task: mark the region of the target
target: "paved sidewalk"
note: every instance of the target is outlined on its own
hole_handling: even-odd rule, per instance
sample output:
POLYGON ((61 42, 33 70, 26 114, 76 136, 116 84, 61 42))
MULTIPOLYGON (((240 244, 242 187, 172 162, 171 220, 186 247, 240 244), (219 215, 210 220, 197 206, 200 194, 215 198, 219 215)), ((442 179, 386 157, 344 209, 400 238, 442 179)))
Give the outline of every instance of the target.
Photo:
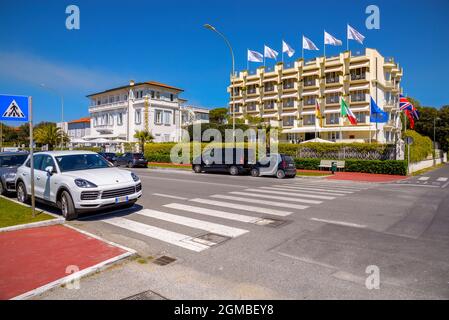
POLYGON ((0 233, 0 299, 9 299, 17 297, 26 297, 34 290, 41 291, 43 286, 50 287, 62 284, 62 279, 78 271, 82 274, 88 274, 89 270, 94 271, 98 268, 130 255, 131 253, 121 248, 92 237, 68 227, 60 225, 43 227, 0 233))
POLYGON ((336 172, 335 174, 325 178, 331 180, 346 180, 350 181, 369 182, 390 182, 403 180, 409 178, 406 176, 397 175, 375 174, 366 173, 350 172, 336 172))

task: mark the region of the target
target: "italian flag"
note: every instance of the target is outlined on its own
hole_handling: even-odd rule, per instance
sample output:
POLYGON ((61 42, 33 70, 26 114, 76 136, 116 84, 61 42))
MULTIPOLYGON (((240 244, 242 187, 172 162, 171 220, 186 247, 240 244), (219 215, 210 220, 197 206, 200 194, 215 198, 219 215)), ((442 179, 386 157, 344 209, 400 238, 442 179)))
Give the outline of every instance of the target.
POLYGON ((341 114, 344 118, 346 116, 349 120, 352 125, 357 125, 357 120, 356 118, 345 102, 343 98, 341 98, 341 114))

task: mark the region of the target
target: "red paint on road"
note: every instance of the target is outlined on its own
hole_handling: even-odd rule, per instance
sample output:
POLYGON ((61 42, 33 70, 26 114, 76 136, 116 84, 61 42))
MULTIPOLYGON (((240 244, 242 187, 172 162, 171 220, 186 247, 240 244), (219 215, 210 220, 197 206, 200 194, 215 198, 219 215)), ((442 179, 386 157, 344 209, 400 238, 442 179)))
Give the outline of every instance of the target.
POLYGON ((10 299, 69 275, 72 270, 66 273, 66 267, 71 266, 77 266, 80 271, 122 254, 126 251, 62 225, 34 228, 0 233, 0 299, 10 299))
POLYGON ((403 180, 408 178, 405 176, 396 175, 376 174, 364 173, 352 172, 336 172, 335 174, 325 178, 331 180, 345 180, 349 181, 370 182, 390 182, 403 180))

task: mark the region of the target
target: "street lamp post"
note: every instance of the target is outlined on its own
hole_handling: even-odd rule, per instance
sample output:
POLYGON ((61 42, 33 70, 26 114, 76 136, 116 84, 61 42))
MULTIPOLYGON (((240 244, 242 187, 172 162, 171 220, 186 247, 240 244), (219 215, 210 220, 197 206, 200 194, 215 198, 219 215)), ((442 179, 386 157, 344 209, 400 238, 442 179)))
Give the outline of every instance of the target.
POLYGON ((433 122, 433 164, 435 167, 436 163, 436 121, 440 120, 440 118, 438 117, 434 117, 433 122))
POLYGON ((213 26, 209 24, 205 24, 204 27, 207 29, 212 31, 216 33, 223 38, 230 51, 232 60, 232 65, 231 86, 231 102, 233 113, 233 117, 232 115, 233 121, 232 120, 233 127, 233 142, 235 142, 235 110, 234 97, 233 86, 235 74, 235 64, 234 53, 231 45, 227 38, 213 26))
POLYGON ((62 131, 61 138, 61 150, 62 150, 64 143, 64 98, 62 94, 61 94, 56 90, 44 84, 41 84, 41 87, 46 89, 54 93, 59 96, 60 96, 61 102, 61 127, 62 131))

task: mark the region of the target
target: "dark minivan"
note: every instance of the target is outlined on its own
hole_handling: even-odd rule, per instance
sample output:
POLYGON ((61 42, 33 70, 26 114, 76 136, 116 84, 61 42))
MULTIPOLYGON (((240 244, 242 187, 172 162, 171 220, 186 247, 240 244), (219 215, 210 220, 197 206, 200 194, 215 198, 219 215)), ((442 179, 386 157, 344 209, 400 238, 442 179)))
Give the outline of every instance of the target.
POLYGON ((147 167, 148 162, 145 158, 143 153, 130 153, 128 152, 119 157, 116 157, 115 160, 114 165, 119 166, 123 165, 129 168, 138 167, 147 167))
POLYGON ((287 178, 292 178, 296 176, 296 167, 294 159, 290 156, 283 154, 268 154, 265 158, 260 160, 257 164, 253 166, 251 170, 251 174, 253 177, 264 176, 275 176, 280 179, 287 178))
POLYGON ((256 163, 251 163, 253 158, 255 161, 255 156, 252 156, 254 151, 252 149, 240 148, 225 148, 221 149, 221 156, 216 148, 203 152, 202 156, 197 158, 192 164, 192 168, 195 173, 208 172, 214 172, 227 173, 234 175, 249 173, 252 167, 256 163))

